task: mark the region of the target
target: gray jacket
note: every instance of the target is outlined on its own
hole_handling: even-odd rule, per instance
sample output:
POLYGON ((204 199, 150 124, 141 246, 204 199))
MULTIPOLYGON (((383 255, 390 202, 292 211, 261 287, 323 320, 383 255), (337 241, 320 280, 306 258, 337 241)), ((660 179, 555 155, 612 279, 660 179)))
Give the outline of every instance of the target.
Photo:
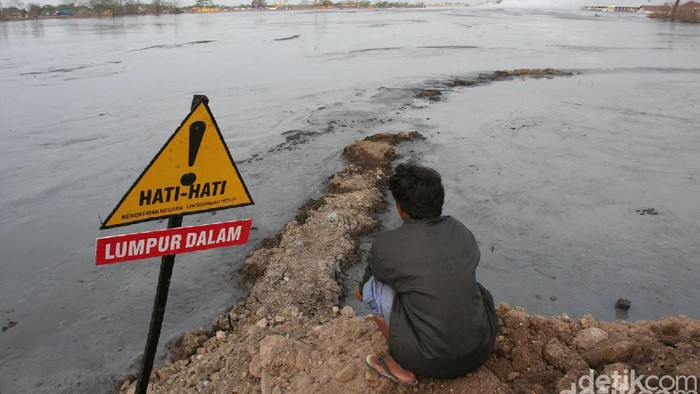
POLYGON ((401 366, 421 376, 440 378, 454 378, 476 369, 484 363, 493 352, 498 328, 492 295, 476 281, 475 271, 480 259, 480 252, 474 236, 460 221, 448 216, 438 218, 429 220, 407 219, 399 229, 379 233, 374 240, 368 260, 368 267, 375 278, 391 286, 396 292, 391 311, 389 349, 391 354, 401 366))

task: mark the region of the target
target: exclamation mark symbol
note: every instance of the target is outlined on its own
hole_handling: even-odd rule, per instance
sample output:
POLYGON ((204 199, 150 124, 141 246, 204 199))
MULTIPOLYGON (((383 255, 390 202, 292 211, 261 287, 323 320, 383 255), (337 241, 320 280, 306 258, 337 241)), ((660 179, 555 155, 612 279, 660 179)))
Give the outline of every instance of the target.
MULTIPOLYGON (((189 135, 189 149, 188 166, 192 167, 195 163, 197 156, 206 128, 205 122, 197 121, 190 124, 189 135)), ((190 172, 183 175, 180 181, 183 186, 189 186, 194 184, 196 180, 196 174, 190 172)))

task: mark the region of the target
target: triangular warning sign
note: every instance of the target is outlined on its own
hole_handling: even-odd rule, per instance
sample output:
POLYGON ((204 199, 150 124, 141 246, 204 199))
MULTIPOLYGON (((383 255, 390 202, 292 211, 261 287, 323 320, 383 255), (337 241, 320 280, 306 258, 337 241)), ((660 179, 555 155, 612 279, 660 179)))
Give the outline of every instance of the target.
POLYGON ((252 199, 231 156, 216 122, 206 102, 201 101, 190 113, 139 177, 102 225, 103 229, 163 218, 175 215, 197 213, 253 204, 252 199))

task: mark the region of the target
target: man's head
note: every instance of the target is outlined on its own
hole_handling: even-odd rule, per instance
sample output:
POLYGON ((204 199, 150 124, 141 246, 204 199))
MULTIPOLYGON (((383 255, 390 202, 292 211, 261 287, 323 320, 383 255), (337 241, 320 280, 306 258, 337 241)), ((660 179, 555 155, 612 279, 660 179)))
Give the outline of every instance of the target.
POLYGON ((389 187, 393 197, 403 211, 409 215, 412 219, 431 219, 441 216, 444 199, 444 189, 442 184, 440 175, 433 169, 412 164, 403 163, 397 166, 389 181, 389 187))

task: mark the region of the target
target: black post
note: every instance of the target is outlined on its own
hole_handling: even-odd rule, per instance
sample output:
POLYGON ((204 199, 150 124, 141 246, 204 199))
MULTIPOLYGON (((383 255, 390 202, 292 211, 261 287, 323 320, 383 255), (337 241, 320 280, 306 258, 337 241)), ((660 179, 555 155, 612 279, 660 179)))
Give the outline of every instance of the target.
MULTIPOLYGON (((164 315, 165 311, 170 283, 175 259, 175 255, 162 256, 160 271, 152 315, 150 326, 136 390, 137 394, 145 394, 147 389, 159 340, 164 315)), ((169 217, 167 229, 182 227, 182 215, 169 217)))
POLYGON ((672 9, 671 16, 670 20, 673 22, 675 20, 679 6, 680 0, 676 0, 674 5, 672 9))
MULTIPOLYGON (((136 389, 136 394, 145 394, 148 386, 162 326, 167 300, 170 283, 175 259, 175 255, 168 255, 162 257, 159 276, 147 341, 142 362, 136 389)), ((182 227, 182 215, 169 217, 167 229, 182 227)), ((204 95, 194 95, 191 106, 191 112, 202 101, 208 104, 208 98, 204 95)))

